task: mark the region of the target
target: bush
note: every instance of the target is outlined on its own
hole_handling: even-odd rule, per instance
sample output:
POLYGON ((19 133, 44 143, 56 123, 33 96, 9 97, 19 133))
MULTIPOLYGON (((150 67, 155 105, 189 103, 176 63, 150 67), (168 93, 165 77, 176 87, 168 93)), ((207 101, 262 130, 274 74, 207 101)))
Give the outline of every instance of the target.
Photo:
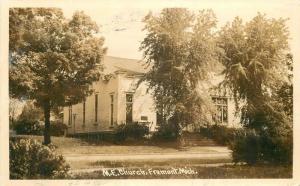
POLYGON ((34 135, 41 135, 43 132, 43 126, 37 121, 33 121, 25 119, 20 119, 22 120, 18 120, 13 126, 14 131, 15 130, 17 134, 34 135))
POLYGON ((227 126, 217 125, 209 125, 205 127, 200 127, 200 131, 199 131, 202 136, 215 140, 218 144, 223 145, 230 145, 233 141, 234 140, 236 135, 237 135, 243 131, 243 129, 231 128, 225 127, 227 126))
POLYGON ((253 129, 248 131, 246 131, 242 134, 236 136, 232 144, 231 142, 230 148, 232 151, 232 156, 233 160, 235 163, 240 162, 245 162, 248 164, 255 164, 260 158, 260 151, 261 153, 260 144, 260 138, 253 129))
POLYGON ((277 135, 276 136, 268 134, 261 134, 261 146, 263 157, 262 157, 264 161, 266 161, 274 163, 285 163, 292 164, 293 156, 293 144, 292 131, 288 132, 290 133, 277 135))
MULTIPOLYGON (((63 136, 65 133, 66 128, 67 130, 67 125, 64 124, 60 121, 51 121, 50 128, 50 135, 53 136, 63 136)), ((42 127, 42 130, 44 130, 44 124, 42 127)))
POLYGON ((50 129, 50 135, 53 136, 63 136, 65 133, 66 128, 67 130, 67 125, 66 125, 59 121, 54 121, 56 122, 51 122, 50 129))
POLYGON ((54 121, 56 122, 51 122, 50 129, 50 135, 53 136, 63 136, 65 134, 65 130, 69 127, 68 126, 59 121, 54 121))
POLYGON ((142 139, 143 139, 143 137, 149 133, 149 129, 147 126, 140 124, 139 125, 136 121, 135 123, 126 124, 122 124, 117 127, 115 131, 115 139, 117 142, 124 141, 131 139, 137 140, 142 139))
POLYGON ((168 141, 174 141, 178 139, 180 135, 179 132, 178 128, 173 125, 169 124, 164 124, 159 127, 158 131, 154 132, 151 139, 155 141, 161 141, 159 140, 168 141))
POLYGON ((15 138, 11 140, 9 145, 10 147, 10 179, 29 179, 52 178, 64 178, 68 177, 69 166, 64 159, 62 155, 56 155, 54 146, 45 146, 35 140, 27 139, 19 139, 15 138))
POLYGON ((233 161, 237 163, 238 162, 245 162, 248 164, 254 164, 258 162, 265 163, 285 163, 292 164, 293 146, 292 129, 288 127, 282 127, 283 125, 282 123, 279 127, 274 127, 271 129, 267 129, 259 131, 253 129, 243 128, 238 129, 234 128, 227 128, 226 126, 214 125, 209 126, 200 128, 200 134, 205 137, 213 139, 218 143, 222 145, 228 145, 232 152, 233 161))
POLYGON ((253 130, 247 130, 244 134, 236 136, 234 142, 230 146, 232 152, 233 162, 245 162, 249 164, 253 164, 258 162, 265 163, 281 164, 283 163, 288 164, 292 164, 293 148, 293 141, 291 134, 287 136, 272 136, 266 133, 258 133, 253 130))
MULTIPOLYGON (((17 134, 28 135, 43 135, 44 127, 45 126, 38 121, 32 121, 24 119, 17 121, 13 126, 13 128, 16 132, 17 134)), ((63 136, 67 127, 66 125, 59 121, 52 121, 50 127, 50 135, 53 136, 63 136)))

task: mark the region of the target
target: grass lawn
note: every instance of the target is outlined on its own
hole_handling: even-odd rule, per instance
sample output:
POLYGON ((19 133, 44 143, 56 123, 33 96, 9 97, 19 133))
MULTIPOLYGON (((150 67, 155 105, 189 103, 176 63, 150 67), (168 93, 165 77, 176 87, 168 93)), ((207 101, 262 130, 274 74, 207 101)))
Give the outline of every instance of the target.
POLYGON ((91 162, 87 161, 73 161, 69 162, 71 169, 75 170, 90 169, 112 168, 128 167, 132 168, 157 167, 170 167, 191 166, 200 166, 206 164, 218 164, 231 163, 231 159, 219 158, 215 158, 217 159, 172 159, 172 161, 169 161, 164 159, 144 160, 132 160, 120 161, 114 160, 110 161, 106 160, 96 161, 91 162))
MULTIPOLYGON (((173 146, 169 144, 166 146, 160 145, 162 146, 148 145, 118 145, 107 142, 104 142, 100 144, 93 144, 77 138, 63 137, 51 137, 52 143, 57 147, 57 151, 63 155, 76 154, 135 154, 140 153, 138 154, 157 153, 174 153, 197 152, 217 152, 208 146, 194 146, 182 148, 176 148, 174 144, 173 146)), ((16 137, 35 139, 43 143, 43 136, 23 135, 19 135, 16 137)), ((220 147, 221 152, 225 147, 220 147)))
MULTIPOLYGON (((189 146, 182 148, 177 148, 169 146, 141 145, 117 145, 110 143, 97 144, 92 144, 77 138, 61 137, 52 137, 52 142, 57 148, 58 153, 61 153, 67 160, 72 170, 95 168, 104 167, 102 166, 111 167, 115 167, 116 163, 118 165, 123 161, 118 161, 114 159, 106 158, 108 161, 103 160, 101 157, 96 159, 91 158, 91 156, 96 155, 103 155, 107 157, 111 157, 111 155, 118 155, 122 157, 125 155, 132 157, 131 155, 144 155, 153 154, 160 157, 161 154, 168 154, 185 156, 188 154, 200 153, 203 154, 214 153, 218 154, 219 152, 223 153, 224 152, 228 154, 230 153, 226 147, 208 146, 189 146), (79 157, 79 159, 71 159, 67 157, 75 157, 79 157)), ((231 159, 230 157, 224 158, 209 158, 193 159, 189 158, 183 159, 172 159, 173 163, 195 164, 230 163, 231 159)), ((164 158, 157 158, 154 160, 148 161, 144 159, 140 159, 126 160, 126 166, 132 167, 141 166, 146 163, 155 164, 155 166, 167 165, 170 163, 164 158)), ((43 141, 43 136, 20 135, 16 137, 35 139, 41 142, 43 141)))
MULTIPOLYGON (((184 149, 167 146, 141 145, 117 145, 110 143, 106 143, 95 145, 82 140, 81 139, 65 137, 52 137, 52 142, 57 148, 57 150, 65 156, 77 156, 77 155, 88 158, 83 161, 71 161, 73 169, 73 179, 120 179, 124 178, 141 179, 162 179, 173 178, 182 179, 195 178, 199 179, 220 178, 292 178, 292 166, 258 165, 253 166, 243 165, 226 165, 216 166, 216 164, 231 163, 229 159, 216 158, 199 159, 159 159, 135 160, 108 160, 90 160, 88 155, 95 154, 107 154, 108 157, 111 154, 119 154, 119 156, 124 156, 121 154, 136 154, 159 153, 172 153, 186 155, 186 153, 209 153, 228 152, 226 147, 193 146, 185 147, 184 149), (85 169, 89 171, 81 171, 85 169)), ((24 135, 16 137, 35 139, 42 142, 43 140, 43 136, 35 136, 24 135)))
POLYGON ((131 160, 124 162, 126 161, 97 161, 90 164, 91 166, 96 167, 110 168, 114 167, 129 167, 133 168, 148 167, 176 167, 185 166, 189 167, 194 166, 199 166, 205 164, 210 164, 227 163, 231 163, 231 160, 227 159, 177 159, 167 160, 157 159, 155 160, 150 160, 152 161, 146 160, 131 160))
POLYGON ((242 165, 227 165, 215 167, 208 167, 196 165, 190 165, 182 164, 172 165, 156 166, 156 164, 146 164, 142 166, 138 165, 134 167, 127 168, 134 165, 128 163, 128 167, 123 163, 118 164, 114 162, 114 166, 119 168, 104 169, 86 173, 78 173, 74 175, 74 179, 168 179, 172 178, 181 179, 231 179, 254 178, 292 178, 292 166, 259 165, 254 166, 242 165))

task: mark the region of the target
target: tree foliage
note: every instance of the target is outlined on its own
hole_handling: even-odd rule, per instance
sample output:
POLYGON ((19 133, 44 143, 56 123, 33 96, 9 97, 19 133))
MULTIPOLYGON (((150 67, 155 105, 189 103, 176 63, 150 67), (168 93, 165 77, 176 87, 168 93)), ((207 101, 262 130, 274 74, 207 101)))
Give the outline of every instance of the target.
POLYGON ((288 52, 288 31, 285 23, 286 19, 269 19, 264 15, 260 13, 250 21, 244 24, 240 18, 235 18, 231 24, 227 24, 221 31, 219 40, 220 46, 224 51, 224 57, 222 62, 225 67, 224 73, 225 77, 223 84, 232 91, 237 102, 245 102, 241 107, 243 123, 252 128, 264 128, 268 122, 266 116, 271 116, 280 115, 284 112, 275 107, 274 103, 276 102, 276 89, 284 84, 288 79, 288 69, 286 63, 286 59, 288 52))
POLYGON ((17 119, 20 113, 23 106, 23 102, 21 102, 21 101, 17 99, 11 98, 9 101, 9 123, 10 127, 12 126, 17 119))
POLYGON ((154 15, 150 12, 144 19, 147 34, 142 43, 140 49, 144 51, 144 56, 151 69, 142 80, 148 82, 150 90, 152 90, 155 100, 157 110, 162 113, 165 121, 177 126, 178 129, 192 123, 206 120, 207 110, 205 102, 205 97, 208 93, 204 91, 199 95, 200 87, 203 88, 204 80, 208 80, 211 72, 218 58, 219 49, 216 45, 215 34, 214 30, 216 26, 216 18, 214 14, 211 10, 204 10, 200 11, 196 14, 183 8, 166 8, 161 11, 159 15, 154 15))
POLYGON ((280 103, 280 108, 282 108, 285 112, 285 113, 289 118, 291 121, 293 118, 293 57, 291 54, 287 54, 286 59, 286 65, 288 69, 288 75, 287 73, 288 79, 288 81, 284 81, 282 85, 278 87, 277 91, 276 92, 277 99, 276 100, 279 105, 280 103))
POLYGON ((10 60, 10 70, 9 74, 10 86, 10 96, 34 100, 38 106, 43 107, 45 118, 45 144, 50 143, 49 128, 50 123, 49 119, 50 115, 50 110, 58 106, 69 104, 77 103, 92 92, 89 85, 93 82, 99 79, 102 68, 101 60, 106 50, 103 48, 104 40, 102 37, 96 37, 98 30, 97 24, 82 12, 76 12, 70 20, 66 19, 60 9, 50 8, 11 8, 9 14, 9 28, 10 40, 9 44, 10 60))
POLYGON ((30 102, 25 103, 25 104, 21 113, 18 118, 18 120, 22 120, 37 121, 42 121, 43 119, 43 111, 39 108, 35 107, 33 103, 29 101, 30 102))
POLYGON ((260 13, 250 21, 244 24, 240 18, 235 18, 231 24, 227 24, 220 32, 219 43, 220 47, 224 50, 224 57, 221 61, 225 67, 223 74, 226 75, 222 85, 229 88, 233 93, 237 104, 237 108, 240 109, 242 116, 242 122, 248 130, 253 132, 236 139, 232 146, 234 161, 245 161, 249 163, 254 163, 257 161, 284 163, 292 163, 293 142, 292 133, 292 115, 293 101, 292 92, 293 88, 292 79, 292 69, 293 59, 288 46, 289 33, 286 24, 286 20, 281 18, 277 19, 270 19, 260 13), (253 144, 254 150, 249 150, 248 146, 253 144))
POLYGON ((36 108, 32 102, 33 101, 29 101, 27 102, 26 102, 23 108, 21 113, 17 119, 11 126, 16 132, 18 134, 22 134, 41 135, 42 133, 42 129, 41 122, 43 119, 43 112, 41 108, 36 108))

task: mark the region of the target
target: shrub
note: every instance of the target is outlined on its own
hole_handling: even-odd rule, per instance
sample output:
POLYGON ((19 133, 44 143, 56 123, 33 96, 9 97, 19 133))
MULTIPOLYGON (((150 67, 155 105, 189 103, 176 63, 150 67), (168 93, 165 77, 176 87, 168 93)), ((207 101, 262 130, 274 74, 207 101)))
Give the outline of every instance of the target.
POLYGON ((290 164, 292 163, 293 155, 293 144, 292 131, 291 131, 287 133, 282 132, 284 133, 276 135, 262 133, 261 136, 261 146, 263 157, 262 157, 264 161, 266 161, 274 163, 286 163, 290 164))
POLYGON ((226 126, 214 125, 209 126, 200 128, 200 134, 208 138, 214 139, 218 143, 222 145, 228 145, 232 152, 233 161, 237 163, 238 162, 245 162, 249 164, 254 164, 258 162, 267 163, 285 163, 292 164, 293 146, 292 129, 286 125, 281 124, 279 126, 259 131, 254 129, 244 128, 237 129, 235 128, 227 128, 226 126))
POLYGON ((69 166, 64 159, 62 155, 56 155, 54 146, 45 146, 35 140, 29 139, 19 139, 15 138, 11 140, 9 145, 10 147, 10 179, 29 179, 52 178, 64 178, 68 177, 69 166))
POLYGON ((243 129, 231 128, 225 127, 227 126, 217 125, 207 125, 209 126, 201 127, 200 126, 200 131, 199 131, 202 136, 213 139, 214 140, 219 144, 222 145, 228 145, 232 143, 236 135, 237 135, 243 131, 243 129))
POLYGON ((43 131, 43 128, 38 121, 33 121, 25 119, 20 119, 22 120, 18 120, 13 126, 14 131, 15 130, 17 134, 35 135, 41 135, 43 131))
POLYGON ((178 128, 173 125, 169 124, 164 124, 160 126, 156 132, 154 132, 151 139, 155 141, 157 140, 157 141, 161 140, 168 141, 174 141, 178 139, 180 135, 179 132, 178 128))
POLYGON ((138 124, 136 121, 135 123, 123 124, 120 125, 116 128, 115 133, 115 139, 117 142, 124 141, 130 139, 138 140, 143 138, 143 137, 149 133, 149 129, 146 125, 138 124))
POLYGON ((16 132, 18 134, 37 135, 41 135, 43 131, 42 125, 40 123, 41 120, 43 119, 42 110, 34 106, 35 105, 31 102, 27 102, 24 107, 21 113, 18 118, 14 123, 12 126, 13 128, 16 132))
MULTIPOLYGON (((33 121, 25 119, 24 119, 17 121, 13 126, 13 128, 16 132, 17 134, 30 135, 43 135, 44 127, 45 126, 38 121, 33 121)), ((67 128, 67 126, 61 122, 59 121, 52 121, 50 127, 50 135, 53 136, 63 136, 65 131, 67 128)))
POLYGON ((291 133, 286 136, 282 135, 276 136, 272 136, 267 133, 258 133, 253 130, 247 130, 244 134, 236 135, 234 142, 230 146, 232 152, 233 162, 245 162, 249 164, 253 164, 259 162, 265 163, 269 163, 282 164, 280 163, 290 164, 292 163, 293 149, 293 141, 291 133))
POLYGON ((245 162, 248 164, 255 164, 260 158, 260 151, 261 153, 260 144, 260 138, 254 130, 248 130, 250 131, 246 131, 242 134, 236 136, 234 141, 231 143, 230 147, 232 151, 232 156, 233 160, 235 163, 240 162, 245 162))
POLYGON ((51 122, 50 129, 50 135, 55 136, 63 136, 65 133, 66 128, 67 130, 67 125, 64 124, 60 121, 54 121, 56 122, 51 122))
MULTIPOLYGON (((67 125, 64 124, 60 121, 51 121, 50 128, 50 135, 53 136, 63 136, 65 133, 66 128, 67 130, 67 125)), ((42 127, 42 132, 44 129, 44 124, 42 127)))

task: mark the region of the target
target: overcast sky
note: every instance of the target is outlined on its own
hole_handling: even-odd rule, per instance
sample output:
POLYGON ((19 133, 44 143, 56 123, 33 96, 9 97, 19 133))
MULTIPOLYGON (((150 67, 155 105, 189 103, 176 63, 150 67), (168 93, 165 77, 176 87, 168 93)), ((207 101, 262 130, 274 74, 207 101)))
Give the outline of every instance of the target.
POLYGON ((277 18, 281 17, 291 19, 287 22, 290 29, 290 46, 293 54, 296 54, 298 37, 299 27, 298 11, 300 4, 300 0, 222 0, 137 0, 69 0, 37 1, 29 1, 17 1, 11 4, 12 7, 57 7, 62 8, 64 13, 67 18, 71 18, 75 11, 83 11, 93 19, 100 27, 100 33, 105 39, 105 46, 108 47, 107 55, 119 57, 138 59, 142 59, 142 53, 139 49, 140 44, 146 34, 142 30, 144 26, 142 20, 148 12, 159 13, 164 7, 184 7, 194 11, 205 9, 212 9, 216 14, 218 22, 218 28, 222 27, 226 22, 231 21, 237 16, 241 17, 245 22, 257 15, 257 12, 266 13, 269 18, 277 18))
POLYGON ((145 36, 145 32, 142 32, 143 24, 141 20, 149 11, 158 12, 165 7, 185 7, 194 10, 211 8, 215 13, 218 20, 218 27, 223 26, 227 21, 232 21, 234 17, 238 16, 246 21, 254 17, 258 13, 256 12, 266 13, 268 17, 277 18, 281 17, 285 18, 289 18, 288 25, 290 27, 291 37, 290 44, 292 51, 295 51, 295 37, 299 37, 296 35, 298 23, 296 17, 300 1, 282 1, 277 0, 267 1, 247 1, 229 0, 223 1, 219 0, 197 0, 192 0, 185 2, 181 0, 143 1, 130 1, 87 1, 87 3, 72 1, 64 1, 64 3, 57 4, 57 6, 62 8, 66 17, 71 17, 75 10, 82 10, 101 26, 101 35, 105 37, 105 44, 108 48, 108 55, 119 57, 132 58, 142 58, 142 54, 139 50, 140 43, 145 36))

